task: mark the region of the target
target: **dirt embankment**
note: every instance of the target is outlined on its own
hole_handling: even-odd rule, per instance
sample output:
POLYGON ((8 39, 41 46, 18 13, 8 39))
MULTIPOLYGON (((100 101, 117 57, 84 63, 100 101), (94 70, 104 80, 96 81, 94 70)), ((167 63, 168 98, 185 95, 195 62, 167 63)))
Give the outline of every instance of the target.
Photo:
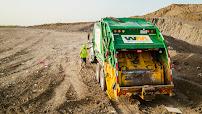
POLYGON ((202 4, 173 4, 171 5, 166 7, 158 10, 154 12, 144 15, 146 17, 166 17, 182 19, 184 21, 202 21, 202 4))
POLYGON ((171 36, 173 37, 189 43, 193 45, 195 45, 202 46, 202 21, 197 22, 187 21, 183 21, 179 19, 174 18, 162 17, 164 18, 159 18, 156 24, 164 35, 171 36))
POLYGON ((193 45, 195 45, 202 46, 202 4, 173 4, 169 6, 158 10, 154 12, 147 14, 143 16, 134 16, 132 17, 143 18, 147 18, 145 19, 152 21, 153 19, 157 19, 154 21, 153 21, 159 28, 164 35, 170 36, 189 43, 193 45))
POLYGON ((174 4, 156 11, 146 15, 142 17, 144 17, 151 20, 154 18, 156 18, 156 24, 162 32, 165 35, 173 37, 189 43, 193 45, 195 45, 202 46, 202 4, 174 4))

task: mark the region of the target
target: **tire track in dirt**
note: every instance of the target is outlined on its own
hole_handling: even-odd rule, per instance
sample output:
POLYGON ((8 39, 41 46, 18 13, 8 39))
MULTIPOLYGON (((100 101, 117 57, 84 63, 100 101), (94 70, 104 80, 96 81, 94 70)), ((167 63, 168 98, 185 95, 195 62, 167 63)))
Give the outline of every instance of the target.
POLYGON ((140 113, 138 105, 139 105, 139 102, 135 102, 131 101, 135 99, 132 99, 126 96, 120 96, 118 99, 118 101, 111 101, 113 106, 118 114, 127 114, 140 113))
POLYGON ((0 70, 0 78, 10 75, 17 72, 20 72, 22 70, 15 70, 20 66, 24 64, 22 63, 24 63, 32 59, 33 58, 27 58, 29 59, 25 59, 12 64, 7 65, 3 67, 1 65, 0 70))
POLYGON ((57 68, 59 69, 56 69, 50 66, 51 67, 44 68, 40 70, 39 70, 33 74, 30 74, 27 78, 23 80, 19 80, 19 82, 16 82, 16 84, 12 86, 9 86, 8 89, 5 88, 2 90, 3 94, 0 91, 0 95, 6 95, 6 97, 0 97, 3 98, 7 98, 3 100, 1 99, 1 101, 5 101, 6 102, 2 102, 0 103, 4 103, 0 105, 3 106, 7 109, 8 106, 8 109, 11 105, 11 108, 14 104, 14 107, 24 107, 29 113, 34 111, 34 113, 40 112, 47 112, 51 110, 49 109, 45 109, 44 106, 47 101, 51 99, 54 94, 54 89, 62 82, 64 77, 63 72, 64 72, 62 68, 60 67, 57 68), (54 70, 56 72, 50 72, 50 70, 54 70), (11 103, 14 102, 15 104, 11 103), (42 97, 45 96, 47 97, 42 97))
MULTIPOLYGON (((31 53, 31 48, 36 45, 38 45, 43 39, 45 35, 46 37, 50 34, 48 31, 48 33, 40 35, 40 36, 36 41, 33 37, 32 39, 33 36, 31 36, 25 39, 31 39, 29 40, 23 44, 21 44, 26 46, 21 49, 21 50, 18 51, 14 50, 16 49, 11 50, 11 52, 9 51, 4 53, 9 53, 9 54, 14 51, 16 51, 14 54, 12 54, 6 57, 0 59, 0 76, 1 76, 0 78, 3 77, 22 71, 22 70, 17 68, 22 67, 23 63, 24 63, 33 59, 33 57, 30 57, 31 53), (28 45, 26 44, 27 42, 28 44, 28 45)), ((27 68, 28 69, 29 68, 31 67, 27 67, 27 68)), ((25 68, 22 68, 23 69, 27 69, 25 68)), ((27 66, 25 66, 23 67, 26 67, 27 66)), ((19 47, 21 47, 20 45, 19 47)))
POLYGON ((29 53, 30 50, 29 49, 35 45, 39 44, 39 42, 40 42, 45 38, 43 37, 47 37, 50 33, 45 33, 47 34, 42 34, 38 37, 36 38, 35 36, 31 36, 33 37, 29 39, 33 39, 28 41, 29 42, 24 42, 23 46, 21 45, 20 44, 17 48, 16 46, 15 49, 1 53, 0 58, 0 65, 3 64, 4 64, 10 61, 14 61, 13 60, 18 58, 19 56, 24 55, 28 53, 29 53))
MULTIPOLYGON (((76 107, 82 107, 81 111, 82 110, 85 113, 109 113, 113 114, 116 113, 116 112, 110 101, 107 96, 105 92, 101 90, 101 89, 95 78, 95 66, 93 64, 87 63, 87 65, 83 68, 81 69, 79 74, 81 77, 84 84, 86 85, 89 92, 87 98, 86 96, 86 100, 88 100, 88 103, 83 106, 78 106, 76 107)), ((76 109, 78 110, 80 108, 76 109)))
MULTIPOLYGON (((58 56, 57 58, 59 58, 62 60, 58 62, 61 63, 62 68, 63 66, 65 76, 63 81, 58 87, 54 89, 54 94, 52 98, 46 103, 45 109, 49 109, 50 111, 54 113, 58 113, 57 110, 60 106, 66 102, 73 99, 68 99, 67 93, 68 91, 71 92, 70 90, 74 90, 71 97, 75 98, 76 99, 81 99, 83 95, 85 98, 85 94, 87 94, 83 92, 85 91, 86 93, 87 91, 85 88, 85 84, 82 85, 82 83, 80 80, 79 74, 78 76, 76 72, 78 71, 78 64, 74 64, 77 62, 75 58, 77 58, 77 56, 79 52, 79 47, 73 46, 75 47, 73 50, 72 45, 66 45, 65 47, 64 45, 64 49, 55 47, 53 48, 59 50, 57 51, 62 51, 65 49, 65 52, 58 56), (63 55, 64 54, 66 55, 63 55)), ((74 34, 71 36, 74 37, 74 34)), ((69 43, 72 41, 70 40, 71 41, 67 43, 69 43)), ((56 43, 55 45, 57 46, 56 43)), ((75 40, 74 38, 73 40, 75 40)), ((77 43, 79 43, 78 41, 77 43)), ((57 57, 57 54, 56 55, 57 57)))
MULTIPOLYGON (((184 79, 179 76, 175 76, 173 77, 175 80, 182 81, 191 85, 198 88, 200 90, 202 90, 202 85, 197 83, 190 80, 184 79)), ((200 92, 200 91, 199 90, 199 92, 200 92)))
MULTIPOLYGON (((0 112, 4 113, 8 112, 13 113, 17 112, 26 113, 61 113, 64 111, 68 112, 82 113, 109 112, 110 103, 107 98, 104 94, 100 95, 101 90, 97 88, 99 88, 93 80, 93 78, 90 73, 83 73, 83 75, 79 74, 80 66, 79 62, 80 60, 79 56, 80 46, 86 40, 84 36, 85 34, 87 37, 87 33, 73 32, 68 33, 36 29, 38 30, 28 29, 24 29, 23 33, 16 33, 16 36, 24 35, 21 41, 28 36, 31 37, 32 40, 27 41, 12 49, 2 53, 5 55, 0 55, 1 60, 5 60, 0 66, 8 71, 8 76, 3 76, 0 80, 0 112), (26 53, 22 52, 26 50, 26 53), (90 83, 86 83, 90 81, 90 83)), ((12 39, 16 39, 14 35, 12 39)))
POLYGON ((61 82, 61 83, 58 87, 54 89, 54 93, 55 93, 53 97, 46 103, 46 108, 50 109, 53 113, 55 109, 64 102, 65 102, 66 98, 66 90, 67 92, 71 84, 69 81, 69 79, 67 75, 66 74, 65 72, 65 76, 63 82, 61 82))
POLYGON ((14 45, 8 47, 4 49, 2 49, 0 50, 0 54, 4 52, 6 52, 14 49, 14 48, 19 46, 25 44, 25 43, 30 41, 34 39, 31 39, 34 37, 33 36, 27 37, 26 36, 23 40, 22 38, 22 42, 20 38, 20 41, 16 41, 16 44, 12 44, 14 45))
POLYGON ((58 109, 60 105, 61 105, 65 102, 70 102, 68 101, 72 99, 67 99, 67 95, 66 97, 67 92, 70 88, 71 87, 75 90, 75 94, 71 97, 74 97, 79 100, 85 98, 87 93, 88 93, 88 89, 87 91, 86 86, 81 80, 80 82, 80 78, 77 72, 76 74, 76 71, 78 71, 78 67, 79 66, 75 65, 75 57, 73 56, 72 55, 70 59, 70 57, 66 57, 69 59, 67 63, 64 62, 66 61, 60 62, 63 63, 63 68, 65 69, 64 71, 65 77, 62 83, 56 88, 54 90, 55 95, 46 103, 48 108, 52 110, 54 113, 54 110, 58 109))
MULTIPOLYGON (((60 80, 62 76, 56 76, 49 71, 54 70, 56 74, 57 73, 55 68, 51 67, 51 65, 50 61, 47 67, 45 67, 47 70, 43 71, 40 71, 40 68, 44 68, 44 65, 40 63, 32 64, 32 62, 35 62, 31 59, 33 58, 37 60, 38 55, 32 55, 33 51, 30 49, 35 46, 40 44, 43 40, 43 38, 48 38, 50 33, 51 32, 46 32, 38 37, 31 34, 33 38, 30 39, 33 39, 28 41, 30 42, 23 42, 26 44, 21 44, 25 46, 19 46, 19 48, 4 53, 8 53, 8 56, 5 56, 7 57, 0 59, 4 62, 1 64, 1 68, 3 65, 3 69, 7 72, 9 76, 12 80, 6 77, 1 78, 1 89, 0 95, 2 96, 0 100, 2 101, 1 104, 4 108, 9 108, 13 110, 12 108, 19 107, 23 103, 25 103, 33 99, 39 95, 44 93, 48 89, 58 83, 57 80, 60 80), (32 66, 23 65, 22 63, 26 62, 32 60, 31 64, 30 65, 32 66), (57 79, 53 80, 51 79, 55 77, 57 77, 57 79), (37 88, 39 87, 39 91, 35 89, 37 88), (13 54, 9 54, 13 52, 16 52, 13 54), (20 105, 18 106, 11 106, 13 105, 20 105), (38 86, 39 85, 43 85, 42 87, 38 86), (50 67, 52 68, 48 70, 49 67, 50 67), (33 57, 32 58, 29 59, 29 57, 33 57), (11 70, 8 72, 6 71, 11 70), (22 53, 25 52, 27 53, 22 53), (46 72, 48 73, 43 73, 46 72)), ((34 51, 38 51, 39 50, 34 50, 34 51)), ((29 34, 29 30, 28 33, 26 34, 29 34)))

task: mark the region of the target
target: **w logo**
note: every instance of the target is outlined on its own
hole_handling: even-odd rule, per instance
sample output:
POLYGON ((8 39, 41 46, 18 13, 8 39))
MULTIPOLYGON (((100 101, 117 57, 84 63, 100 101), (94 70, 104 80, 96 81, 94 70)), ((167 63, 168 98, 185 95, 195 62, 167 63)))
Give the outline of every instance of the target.
POLYGON ((122 39, 124 43, 153 43, 153 42, 149 36, 147 35, 121 35, 122 39))
POLYGON ((123 37, 127 40, 136 40, 136 37, 132 37, 128 36, 130 37, 123 37))

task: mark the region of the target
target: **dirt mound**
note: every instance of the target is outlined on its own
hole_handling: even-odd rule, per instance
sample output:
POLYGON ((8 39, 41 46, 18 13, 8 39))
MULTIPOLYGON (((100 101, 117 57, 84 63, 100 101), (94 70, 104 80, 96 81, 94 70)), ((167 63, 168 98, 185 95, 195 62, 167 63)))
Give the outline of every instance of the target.
POLYGON ((199 22, 195 22, 197 23, 182 21, 177 19, 169 18, 162 18, 158 19, 158 20, 156 24, 164 35, 171 36, 178 39, 189 43, 193 45, 195 45, 202 46, 202 27, 199 22))
POLYGON ((194 45, 202 46, 202 4, 173 4, 169 6, 158 10, 152 13, 142 16, 143 17, 151 21, 155 19, 156 20, 154 24, 156 24, 164 35, 170 36, 176 38, 194 45))
POLYGON ((158 10, 152 13, 145 15, 147 17, 169 17, 181 19, 191 21, 202 21, 202 4, 173 4, 169 6, 158 10))

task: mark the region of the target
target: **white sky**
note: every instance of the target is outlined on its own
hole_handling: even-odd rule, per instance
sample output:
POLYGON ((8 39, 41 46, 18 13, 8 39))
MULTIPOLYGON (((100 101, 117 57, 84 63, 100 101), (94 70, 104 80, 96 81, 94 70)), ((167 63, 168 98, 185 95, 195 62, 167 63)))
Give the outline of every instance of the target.
POLYGON ((100 18, 108 16, 121 17, 133 16, 138 15, 142 15, 147 13, 152 12, 158 9, 169 5, 173 3, 185 3, 198 4, 202 4, 202 0, 0 0, 0 25, 31 25, 48 23, 65 22, 91 21, 99 20, 100 18))

